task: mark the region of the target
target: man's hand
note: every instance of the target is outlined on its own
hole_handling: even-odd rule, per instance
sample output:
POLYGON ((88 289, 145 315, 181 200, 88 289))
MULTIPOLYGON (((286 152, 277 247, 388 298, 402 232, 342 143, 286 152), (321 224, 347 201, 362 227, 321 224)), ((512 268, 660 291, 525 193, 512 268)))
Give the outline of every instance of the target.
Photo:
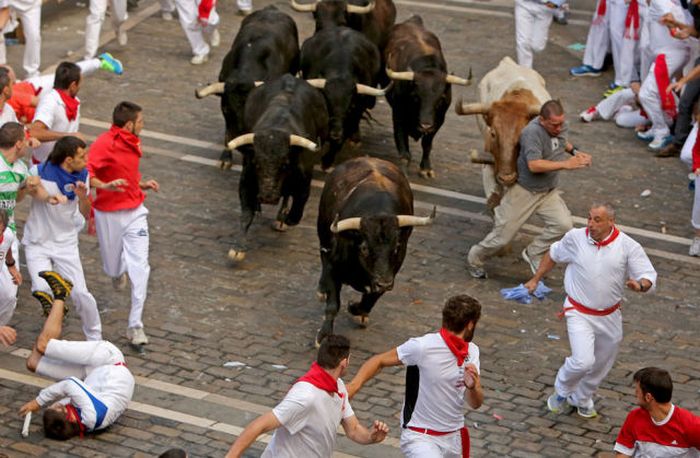
POLYGON ((659 21, 661 24, 666 26, 670 28, 679 26, 679 24, 674 17, 672 13, 666 13, 661 17, 659 21))
POLYGON ((32 148, 38 148, 41 144, 41 142, 37 139, 33 137, 29 137, 28 140, 28 146, 32 148))
POLYGON ((8 346, 14 344, 16 340, 16 331, 12 327, 8 326, 0 326, 0 341, 4 346, 8 346))
POLYGON ((64 204, 68 202, 68 200, 66 196, 62 194, 57 194, 59 195, 53 195, 48 197, 47 202, 51 205, 53 205, 64 204))
POLYGON ((371 431, 370 436, 372 443, 378 443, 383 441, 386 437, 389 431, 388 427, 385 423, 378 420, 375 420, 372 427, 371 431))
POLYGON ((686 83, 683 78, 679 79, 679 80, 668 85, 666 91, 668 93, 675 92, 679 93, 682 90, 686 83))
POLYGON ((637 292, 645 292, 650 289, 652 285, 650 281, 646 279, 639 280, 639 282, 631 278, 626 281, 626 287, 631 290, 637 292))
POLYGON ((537 279, 533 277, 532 279, 531 279, 523 285, 528 291, 531 295, 533 294, 537 287, 538 281, 537 279))
POLYGON ((85 183, 81 181, 76 181, 74 191, 78 198, 82 200, 88 197, 88 193, 89 189, 85 183))
POLYGON ((592 158, 588 153, 578 152, 577 154, 569 159, 565 163, 566 169, 571 170, 583 168, 590 166, 592 162, 592 158))
POLYGON ((159 183, 155 180, 151 179, 141 183, 140 184, 141 189, 146 190, 152 189, 156 192, 158 192, 160 188, 160 187, 159 183))
POLYGON ((465 367, 464 380, 465 387, 470 390, 474 389, 480 381, 480 377, 478 372, 474 364, 470 364, 465 367))
POLYGON ((127 186, 128 183, 126 179, 117 179, 110 182, 104 183, 102 187, 100 188, 102 189, 119 192, 124 192, 124 188, 123 190, 122 187, 127 186))
POLYGON ((36 399, 33 400, 28 402, 21 407, 19 412, 20 416, 24 416, 29 412, 38 412, 41 408, 36 400, 36 399))
POLYGON ((22 277, 16 265, 14 265, 7 268, 12 278, 13 283, 18 286, 20 286, 22 282, 22 277))

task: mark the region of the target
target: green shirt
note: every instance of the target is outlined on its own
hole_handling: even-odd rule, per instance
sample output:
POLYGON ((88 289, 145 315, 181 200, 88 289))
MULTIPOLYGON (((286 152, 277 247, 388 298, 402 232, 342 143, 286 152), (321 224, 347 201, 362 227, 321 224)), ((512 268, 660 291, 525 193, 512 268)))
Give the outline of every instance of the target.
POLYGON ((14 215, 18 192, 20 188, 25 186, 28 174, 28 168, 22 160, 18 159, 13 163, 9 163, 5 157, 0 152, 0 209, 5 209, 9 217, 9 223, 8 227, 16 234, 16 227, 14 215))

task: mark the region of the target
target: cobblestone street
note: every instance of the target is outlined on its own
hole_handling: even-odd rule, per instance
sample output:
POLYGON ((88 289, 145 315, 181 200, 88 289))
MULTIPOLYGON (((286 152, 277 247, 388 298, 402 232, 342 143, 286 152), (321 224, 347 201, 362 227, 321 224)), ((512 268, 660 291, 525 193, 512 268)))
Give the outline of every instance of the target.
MULTIPOLYGON (((24 283, 12 322, 18 333, 16 346, 0 350, 0 457, 39 456, 156 456, 171 446, 183 447, 194 457, 222 456, 247 422, 274 406, 315 359, 314 338, 323 318, 323 305, 315 299, 320 266, 316 219, 323 175, 319 170, 301 223, 282 234, 270 228, 277 210, 265 205, 250 230, 253 247, 244 263, 233 265, 226 256, 239 222, 238 171, 220 171, 216 165, 223 141, 223 122, 217 97, 195 100, 194 88, 216 80, 221 62, 240 24, 233 1, 220 2, 222 46, 214 50, 207 65, 190 66, 190 49, 178 22, 162 21, 156 2, 143 0, 133 13, 128 46, 122 49, 112 40, 103 47, 125 63, 123 77, 101 72, 82 81, 81 130, 93 139, 108 127, 114 104, 128 99, 145 107, 143 176, 159 180, 162 192, 148 195, 151 276, 143 320, 151 342, 141 354, 130 348, 125 336, 130 293, 115 290, 103 272, 96 237, 81 233, 80 248, 87 281, 101 312, 104 338, 121 348, 138 383, 130 410, 105 432, 61 443, 43 438, 40 416, 34 416, 29 439, 22 439, 19 406, 36 396, 42 381, 25 370, 23 360, 42 326, 41 310, 24 283)), ((574 144, 593 155, 593 167, 561 176, 565 199, 574 216, 585 218, 590 201, 604 199, 617 204, 617 222, 647 249, 659 275, 658 290, 653 296, 628 293, 623 308, 625 337, 616 364, 598 392, 596 420, 548 413, 545 405, 557 370, 569 352, 565 323, 556 317, 564 297, 561 268, 552 272, 546 283, 555 290, 546 301, 523 305, 502 300, 499 290, 526 281, 531 273, 519 254, 541 222, 535 220, 516 238, 511 253, 488 262, 489 280, 472 280, 465 268, 466 251, 489 231, 491 224, 484 203, 479 166, 469 163, 469 150, 484 146, 474 120, 455 115, 452 106, 433 146, 434 180, 418 177, 418 144, 412 143, 414 161, 409 178, 415 186, 416 213, 424 217, 437 204, 437 218, 432 226, 415 228, 408 244, 408 254, 394 288, 377 303, 367 329, 358 328, 343 309, 334 328, 351 339, 353 348, 348 381, 367 357, 439 328, 441 307, 448 296, 468 292, 485 305, 474 341, 480 347, 484 406, 466 413, 474 457, 610 456, 619 427, 635 404, 632 374, 641 367, 656 365, 672 372, 675 403, 698 414, 700 410, 700 361, 699 314, 700 259, 686 256, 693 233, 689 219, 693 197, 687 188, 687 167, 675 158, 657 160, 632 133, 605 122, 582 124, 576 114, 598 101, 613 75, 610 70, 600 78, 571 79, 567 69, 580 63, 582 53, 568 49, 569 44, 585 42, 593 1, 575 2, 573 20, 568 26, 552 25, 547 51, 535 57, 535 68, 542 73, 552 96, 564 101, 574 144), (652 190, 650 197, 639 197, 644 189, 652 190)), ((418 13, 441 40, 451 72, 466 77, 471 67, 476 82, 506 55, 514 56, 512 3, 505 1, 398 1, 398 22, 418 13)), ((404 391, 404 370, 384 370, 358 394, 352 405, 364 425, 375 419, 386 420, 392 431, 383 444, 362 447, 341 436, 336 456, 399 457, 399 417, 404 391)), ((86 9, 69 0, 60 6, 47 5, 44 15, 42 68, 80 55, 86 9)), ((376 121, 362 124, 362 147, 344 151, 342 157, 368 154, 397 162, 388 103, 380 99, 372 114, 376 121)), ((314 32, 311 15, 293 12, 286 2, 255 1, 256 9, 272 2, 296 20, 302 41, 314 32)), ((476 84, 467 88, 453 86, 453 100, 476 101, 476 84)), ((66 321, 66 337, 83 339, 79 320, 74 313, 66 321)), ((9 63, 21 74, 21 46, 8 48, 9 63)), ((19 232, 30 207, 25 201, 17 207, 19 232)), ((249 450, 248 456, 259 456, 269 436, 249 450)), ((343 303, 357 294, 345 287, 343 303)), ((108 19, 102 33, 112 33, 108 19)))

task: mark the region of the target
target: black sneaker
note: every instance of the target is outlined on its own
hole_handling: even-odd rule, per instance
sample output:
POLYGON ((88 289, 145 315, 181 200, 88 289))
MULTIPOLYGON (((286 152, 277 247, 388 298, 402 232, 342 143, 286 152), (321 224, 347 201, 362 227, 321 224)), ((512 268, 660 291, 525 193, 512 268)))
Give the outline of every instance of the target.
POLYGON ((43 312, 43 317, 48 317, 52 307, 53 302, 53 298, 47 293, 43 291, 33 291, 32 296, 36 298, 40 302, 43 312))
POLYGON ((56 271, 43 271, 39 272, 39 276, 45 280, 51 288, 54 298, 58 300, 64 300, 70 295, 73 285, 69 280, 63 278, 56 271))

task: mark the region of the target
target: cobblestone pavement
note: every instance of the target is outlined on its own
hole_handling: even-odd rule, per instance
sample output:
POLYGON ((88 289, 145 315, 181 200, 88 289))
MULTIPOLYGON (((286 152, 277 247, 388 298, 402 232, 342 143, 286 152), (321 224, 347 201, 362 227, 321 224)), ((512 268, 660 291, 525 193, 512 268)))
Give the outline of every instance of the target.
MULTIPOLYGON (((153 2, 144 1, 134 15, 126 50, 111 42, 104 47, 125 62, 125 76, 99 74, 86 79, 81 91, 84 132, 95 137, 118 100, 132 99, 146 108, 144 176, 159 179, 163 191, 149 196, 152 273, 144 319, 151 342, 142 354, 130 349, 124 337, 129 293, 115 292, 102 271, 95 237, 81 235, 81 252, 89 286, 98 301, 106 337, 125 351, 130 369, 139 377, 133 408, 105 433, 61 443, 43 439, 38 419, 34 419, 29 440, 21 439, 18 407, 37 393, 37 379, 24 377, 21 357, 41 328, 40 311, 23 285, 13 323, 20 333, 16 347, 0 353, 0 456, 154 456, 171 446, 185 446, 193 456, 221 456, 243 426, 256 415, 275 405, 314 359, 313 338, 322 318, 322 307, 314 298, 320 267, 315 226, 319 189, 314 187, 302 224, 282 234, 269 229, 275 210, 266 207, 250 231, 257 244, 243 264, 232 266, 225 257, 238 221, 237 172, 223 172, 212 166, 221 144, 223 124, 216 99, 194 100, 193 87, 216 80, 221 60, 240 23, 233 2, 221 3, 223 47, 215 50, 208 65, 190 67, 188 45, 177 22, 164 22, 157 13, 138 23, 138 15, 158 12, 153 2), (223 367, 226 362, 241 362, 240 367, 223 367)), ((571 79, 566 72, 581 56, 565 46, 584 41, 589 13, 582 10, 568 27, 552 25, 550 45, 535 61, 553 96, 562 98, 571 117, 571 134, 578 147, 593 153, 594 167, 563 176, 564 197, 575 215, 584 217, 590 200, 604 198, 617 203, 621 224, 650 231, 634 237, 658 254, 651 258, 660 274, 658 293, 647 296, 630 294, 624 306, 625 338, 617 363, 599 391, 596 404, 601 417, 591 420, 547 414, 544 404, 556 372, 569 350, 564 323, 555 317, 563 298, 561 269, 547 281, 556 291, 547 301, 523 306, 501 300, 498 290, 528 279, 528 269, 517 255, 532 233, 519 234, 511 254, 488 263, 491 279, 477 282, 466 275, 464 260, 467 247, 481 239, 490 227, 481 201, 467 196, 482 196, 479 167, 468 163, 468 151, 481 145, 475 122, 450 113, 434 147, 435 180, 422 180, 411 170, 411 182, 458 194, 422 188, 415 193, 420 215, 437 203, 439 216, 433 226, 415 229, 409 243, 409 252, 393 291, 384 296, 373 311, 368 329, 358 329, 344 312, 339 315, 335 328, 353 341, 352 374, 369 355, 439 327, 439 310, 448 295, 467 292, 481 299, 485 310, 474 341, 481 347, 485 404, 465 416, 472 435, 473 456, 604 456, 610 452, 619 427, 634 402, 631 374, 642 366, 657 365, 671 370, 676 384, 675 402, 698 413, 700 409, 700 343, 697 335, 700 275, 697 260, 687 257, 691 200, 684 167, 676 159, 656 160, 630 133, 603 122, 584 125, 574 115, 598 100, 612 73, 597 79, 571 79), (669 237, 660 235, 661 221, 668 229, 669 237), (639 197, 644 188, 653 191, 648 198, 639 197)), ((419 2, 399 0, 399 21, 417 12, 441 38, 451 71, 464 76, 471 66, 477 79, 513 51, 513 23, 508 2, 419 2)), ((382 372, 352 403, 360 420, 387 419, 392 428, 389 442, 378 446, 359 447, 342 438, 338 448, 344 456, 398 456, 398 418, 403 392, 403 372, 399 369, 382 372)), ((44 63, 59 62, 69 49, 79 56, 85 8, 69 1, 44 13, 44 63)), ((370 154, 395 160, 388 105, 381 100, 373 113, 377 122, 363 126, 363 146, 344 155, 370 154)), ((293 13, 303 39, 312 33, 312 21, 305 15, 293 13)), ((67 337, 81 339, 79 322, 72 316, 67 321, 67 337)), ((454 98, 474 99, 475 87, 454 89, 454 98)), ((10 47, 10 62, 19 67, 22 49, 10 47)), ((257 456, 265 443, 256 443, 249 456, 257 456)), ((26 218, 27 204, 20 205, 19 222, 26 218)), ((344 302, 355 294, 345 290, 344 302)))

